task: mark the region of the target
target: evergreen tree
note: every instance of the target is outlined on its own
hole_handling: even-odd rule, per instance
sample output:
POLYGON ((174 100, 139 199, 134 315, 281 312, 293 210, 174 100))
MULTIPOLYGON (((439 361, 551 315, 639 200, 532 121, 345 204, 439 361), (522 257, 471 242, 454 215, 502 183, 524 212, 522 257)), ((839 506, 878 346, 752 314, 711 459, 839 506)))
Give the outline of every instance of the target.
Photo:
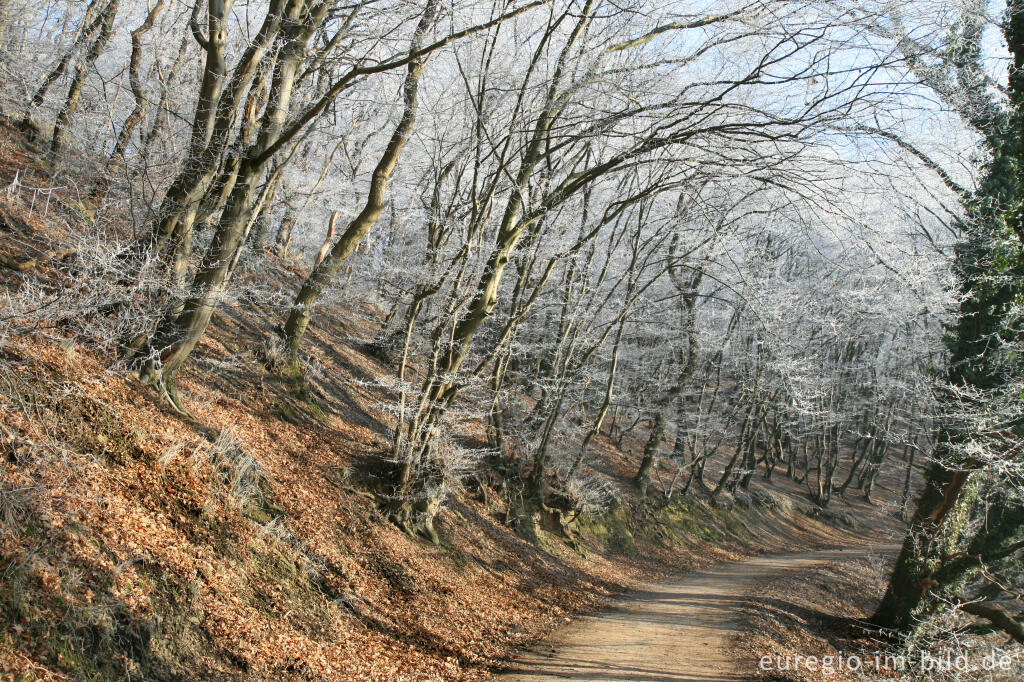
MULTIPOLYGON (((1019 570, 1018 550, 1024 549, 1024 508, 1005 472, 1020 462, 1021 455, 1013 445, 1022 436, 1021 396, 1013 394, 1021 373, 1019 354, 1022 329, 1019 309, 1024 291, 1024 257, 1021 233, 1024 189, 1024 21, 1022 0, 1011 0, 1004 22, 1004 33, 1014 61, 1010 76, 1009 101, 1005 107, 998 106, 982 81, 962 76, 981 72, 981 40, 967 29, 953 42, 949 60, 960 77, 976 129, 981 134, 988 161, 976 190, 965 197, 960 228, 963 238, 956 248, 954 268, 962 303, 945 339, 949 354, 943 399, 945 422, 917 509, 886 593, 873 621, 878 625, 906 632, 913 630, 918 622, 948 606, 973 598, 970 590, 984 573, 995 574, 1019 570), (985 514, 985 524, 972 523, 985 514)), ((963 609, 997 623, 1006 615, 999 607, 974 605, 963 609)), ((987 584, 989 598, 996 597, 987 584)))

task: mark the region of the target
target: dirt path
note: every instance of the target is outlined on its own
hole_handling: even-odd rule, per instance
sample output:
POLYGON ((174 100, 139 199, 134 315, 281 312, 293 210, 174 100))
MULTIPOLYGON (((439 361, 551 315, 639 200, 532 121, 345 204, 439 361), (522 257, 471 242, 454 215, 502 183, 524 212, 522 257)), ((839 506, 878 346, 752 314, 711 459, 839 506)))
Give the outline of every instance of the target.
POLYGON ((731 653, 732 639, 745 628, 738 611, 759 584, 775 575, 838 560, 892 551, 891 546, 769 555, 735 563, 719 564, 676 581, 654 584, 646 590, 633 593, 605 612, 581 619, 559 631, 542 645, 522 655, 513 665, 514 670, 498 677, 503 680, 644 680, 650 682, 723 682, 753 679, 750 661, 736 661, 731 653))

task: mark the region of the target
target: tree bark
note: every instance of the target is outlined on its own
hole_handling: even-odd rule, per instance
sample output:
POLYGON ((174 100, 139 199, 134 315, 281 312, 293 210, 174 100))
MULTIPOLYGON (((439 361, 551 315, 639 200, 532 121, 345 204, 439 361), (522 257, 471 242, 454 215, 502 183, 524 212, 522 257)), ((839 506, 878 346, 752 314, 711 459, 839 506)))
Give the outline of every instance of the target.
POLYGON ((119 8, 120 0, 111 0, 100 16, 101 22, 97 36, 90 45, 85 57, 76 64, 74 74, 63 106, 56 119, 49 149, 51 154, 57 154, 62 150, 66 142, 67 131, 77 110, 87 69, 92 67, 105 48, 111 35, 115 19, 119 8))
POLYGON ((947 526, 945 522, 954 505, 949 504, 950 492, 963 486, 958 481, 960 472, 949 471, 939 462, 934 462, 926 472, 926 484, 918 503, 912 524, 895 565, 888 587, 872 619, 875 625, 904 633, 912 629, 925 596, 937 584, 930 576, 945 553, 942 548, 954 545, 964 528, 955 521, 947 526))
POLYGON ((135 130, 146 114, 147 96, 142 80, 140 71, 142 56, 142 37, 151 30, 157 17, 165 6, 165 0, 158 0, 150 10, 142 24, 131 32, 131 39, 132 49, 129 61, 129 84, 135 100, 135 105, 132 111, 123 123, 114 147, 107 161, 104 175, 109 175, 118 169, 124 161, 124 155, 133 135, 135 130))
POLYGON ((325 237, 321 247, 314 261, 314 268, 322 263, 326 257, 331 247, 331 243, 335 233, 336 223, 340 212, 336 210, 332 212, 325 237))
MULTIPOLYGON (((284 327, 286 362, 287 371, 295 375, 301 374, 299 351, 317 299, 383 212, 388 184, 415 123, 418 100, 419 83, 429 56, 423 55, 409 61, 403 88, 404 105, 403 114, 372 174, 370 186, 363 208, 349 224, 329 253, 317 264, 298 292, 284 327)), ((410 50, 411 56, 421 50, 427 31, 433 23, 438 0, 428 0, 413 38, 410 50)))
MULTIPOLYGON (((147 353, 139 374, 142 380, 160 390, 168 401, 180 411, 187 414, 177 395, 177 375, 203 335, 222 295, 235 265, 251 224, 257 182, 271 158, 262 153, 278 140, 288 115, 297 71, 301 63, 309 37, 320 22, 323 14, 310 13, 303 3, 292 3, 289 7, 284 41, 279 53, 271 87, 272 95, 262 117, 262 125, 256 141, 246 152, 220 218, 214 235, 190 287, 191 294, 184 303, 180 312, 170 311, 161 322, 146 347, 147 353)), ((268 21, 276 26, 281 23, 281 16, 268 21)), ((319 12, 326 12, 327 5, 320 5, 319 12)))
POLYGON ((34 140, 39 131, 38 127, 32 120, 33 111, 43 104, 50 87, 62 77, 75 56, 100 28, 103 22, 105 15, 94 16, 100 6, 101 0, 91 0, 82 19, 82 28, 71 45, 54 67, 47 74, 29 101, 20 125, 21 129, 30 139, 34 140))

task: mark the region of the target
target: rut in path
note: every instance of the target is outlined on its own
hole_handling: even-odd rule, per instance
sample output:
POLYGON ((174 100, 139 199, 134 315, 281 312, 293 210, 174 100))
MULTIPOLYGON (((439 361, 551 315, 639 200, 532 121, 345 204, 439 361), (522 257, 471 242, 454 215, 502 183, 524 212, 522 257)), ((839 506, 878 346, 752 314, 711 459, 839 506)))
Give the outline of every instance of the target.
POLYGON ((780 573, 803 570, 832 561, 895 552, 894 545, 836 550, 768 555, 740 562, 720 564, 673 581, 651 585, 647 590, 634 592, 607 611, 576 621, 515 661, 510 672, 498 677, 502 680, 586 680, 591 681, 636 680, 651 682, 731 682, 754 679, 756 661, 736 660, 730 646, 736 635, 744 630, 741 612, 758 585, 780 573))

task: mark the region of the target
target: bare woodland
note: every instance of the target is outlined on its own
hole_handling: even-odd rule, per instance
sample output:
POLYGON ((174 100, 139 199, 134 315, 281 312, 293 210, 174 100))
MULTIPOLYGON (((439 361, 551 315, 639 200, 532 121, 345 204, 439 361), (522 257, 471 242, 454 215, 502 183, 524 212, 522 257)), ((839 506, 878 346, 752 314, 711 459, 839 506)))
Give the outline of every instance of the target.
POLYGON ((63 253, 0 265, 20 278, 0 296, 0 338, 59 332, 99 354, 110 372, 135 382, 175 415, 192 420, 203 410, 180 388, 225 309, 261 310, 261 362, 304 401, 323 371, 309 351, 325 305, 343 304, 375 331, 352 342, 389 369, 374 381, 387 394, 388 446, 373 454, 363 492, 404 533, 439 543, 435 518, 461 490, 485 488, 507 503, 506 524, 523 537, 615 505, 615 493, 594 463, 596 438, 639 438, 630 475, 645 505, 693 497, 727 509, 750 499, 752 481, 787 476, 822 511, 855 497, 872 502, 880 475, 901 481, 895 516, 910 529, 874 622, 908 651, 989 634, 1024 644, 1024 422, 1021 411, 1024 226, 1024 3, 975 0, 723 0, 700 3, 598 0, 0 0, 0 110, 50 171, 46 188, 3 175, 7 202, 32 202, 32 213, 72 211, 86 223, 63 253), (65 273, 45 283, 31 279, 47 258, 65 273), (278 278, 282 262, 302 274, 299 287, 278 278), (61 188, 61 205, 44 205, 47 188, 61 188))

